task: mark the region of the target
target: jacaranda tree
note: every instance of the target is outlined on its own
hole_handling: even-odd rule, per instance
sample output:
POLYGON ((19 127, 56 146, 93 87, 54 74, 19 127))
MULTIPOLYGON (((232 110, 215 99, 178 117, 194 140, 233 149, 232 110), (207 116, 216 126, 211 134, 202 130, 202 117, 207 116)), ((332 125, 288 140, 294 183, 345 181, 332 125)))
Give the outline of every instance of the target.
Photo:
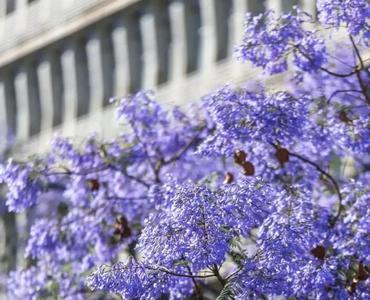
POLYGON ((9 273, 8 299, 87 299, 96 291, 128 299, 264 299, 279 295, 292 299, 370 299, 370 115, 369 68, 370 8, 367 0, 317 0, 318 22, 299 9, 280 16, 270 11, 258 16, 247 15, 243 40, 236 50, 240 59, 263 69, 265 76, 284 72, 285 81, 280 90, 260 87, 238 88, 228 85, 204 97, 199 106, 184 112, 178 108, 167 110, 160 106, 151 92, 143 91, 116 101, 118 121, 129 125, 116 140, 100 141, 94 136, 88 137, 82 145, 65 138, 55 138, 50 153, 31 160, 21 161, 10 160, 1 167, 1 180, 7 187, 7 205, 10 211, 19 212, 31 209, 38 213, 31 228, 26 253, 28 268, 9 273))

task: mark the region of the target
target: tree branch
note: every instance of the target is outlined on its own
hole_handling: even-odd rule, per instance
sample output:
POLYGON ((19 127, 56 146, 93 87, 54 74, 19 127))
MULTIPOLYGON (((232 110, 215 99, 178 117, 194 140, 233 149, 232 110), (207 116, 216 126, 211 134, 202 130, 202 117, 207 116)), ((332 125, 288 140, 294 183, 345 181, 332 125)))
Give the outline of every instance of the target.
POLYGON ((361 93, 361 94, 364 92, 357 90, 352 89, 348 89, 346 90, 337 90, 332 93, 328 99, 327 102, 329 104, 334 96, 340 93, 350 93, 348 92, 361 93))
POLYGON ((364 82, 361 76, 360 70, 365 69, 365 66, 358 48, 355 43, 353 39, 352 35, 349 35, 351 42, 357 57, 359 59, 360 67, 362 68, 358 69, 356 67, 356 73, 355 73, 357 78, 363 95, 364 95, 366 103, 370 105, 370 98, 367 91, 367 87, 364 82))
MULTIPOLYGON (((303 156, 299 154, 288 151, 290 156, 294 157, 312 166, 320 173, 326 177, 332 184, 335 190, 338 197, 339 203, 339 205, 337 213, 331 221, 331 227, 334 227, 335 224, 339 218, 341 214, 342 210, 342 206, 343 198, 338 184, 334 177, 323 169, 316 163, 303 156)), ((269 143, 277 149, 281 148, 280 147, 273 143, 269 143)))
MULTIPOLYGON (((194 285, 197 296, 197 297, 199 300, 203 300, 203 294, 201 289, 199 285, 196 281, 194 277, 191 278, 194 285)), ((187 264, 186 267, 188 271, 189 275, 193 276, 193 274, 190 267, 187 264)))
POLYGON ((332 184, 333 185, 338 197, 339 203, 339 205, 337 213, 331 221, 331 226, 333 227, 338 219, 342 211, 342 205, 343 199, 339 186, 337 182, 332 175, 327 172, 321 168, 318 164, 306 158, 299 154, 289 152, 289 155, 295 157, 304 162, 312 166, 323 175, 329 179, 329 180, 332 184))
POLYGON ((200 279, 204 279, 214 277, 216 276, 214 274, 204 275, 192 275, 179 273, 166 269, 168 268, 163 267, 145 266, 144 267, 150 270, 159 271, 163 272, 167 274, 179 277, 192 278, 196 279, 196 278, 200 279))
POLYGON ((213 272, 216 277, 223 287, 226 285, 227 281, 223 278, 219 272, 219 269, 217 265, 214 265, 212 269, 213 272))

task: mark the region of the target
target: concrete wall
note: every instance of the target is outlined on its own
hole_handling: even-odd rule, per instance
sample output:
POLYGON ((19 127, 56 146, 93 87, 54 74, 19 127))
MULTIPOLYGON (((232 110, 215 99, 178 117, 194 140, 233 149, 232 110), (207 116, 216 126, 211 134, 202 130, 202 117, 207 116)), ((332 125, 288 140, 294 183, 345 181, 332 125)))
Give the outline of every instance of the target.
MULTIPOLYGON (((242 82, 256 75, 250 72, 248 64, 243 66, 233 58, 233 47, 241 37, 244 16, 247 11, 258 13, 270 8, 280 11, 289 10, 298 0, 121 0, 32 0, 2 0, 0 8, 0 121, 1 126, 15 135, 19 144, 34 145, 38 150, 56 131, 65 135, 80 136, 95 130, 105 136, 116 133, 112 116, 113 110, 107 105, 110 96, 121 96, 142 89, 154 89, 165 102, 184 103, 195 100, 201 95, 225 82, 242 82)), ((311 0, 301 0, 299 4, 314 11, 311 0)))

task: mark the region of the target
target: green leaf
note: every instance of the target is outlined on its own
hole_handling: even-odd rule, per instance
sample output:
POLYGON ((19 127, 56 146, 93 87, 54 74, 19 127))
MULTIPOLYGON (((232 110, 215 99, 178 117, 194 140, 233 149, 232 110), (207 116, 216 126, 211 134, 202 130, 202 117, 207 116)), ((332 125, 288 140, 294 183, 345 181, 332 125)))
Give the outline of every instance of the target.
POLYGON ((190 264, 190 262, 184 259, 182 259, 174 263, 175 266, 189 266, 190 264))
POLYGON ((68 205, 64 202, 63 201, 59 203, 57 207, 57 211, 59 216, 63 218, 64 217, 68 214, 69 210, 69 209, 68 205))
POLYGON ((230 282, 226 284, 223 289, 219 295, 216 299, 217 300, 231 300, 235 299, 235 297, 234 293, 232 289, 232 285, 230 282))

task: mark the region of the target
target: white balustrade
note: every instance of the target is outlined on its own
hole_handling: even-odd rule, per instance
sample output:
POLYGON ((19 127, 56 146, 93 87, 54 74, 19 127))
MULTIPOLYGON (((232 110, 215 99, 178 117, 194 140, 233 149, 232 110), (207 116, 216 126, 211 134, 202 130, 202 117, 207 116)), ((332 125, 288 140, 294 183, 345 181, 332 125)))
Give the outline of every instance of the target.
POLYGON ((169 77, 172 81, 176 81, 183 79, 186 73, 187 60, 186 41, 186 17, 185 4, 183 0, 172 0, 169 5, 169 16, 171 28, 171 33, 172 39, 170 47, 169 66, 169 77))
POLYGON ((140 18, 140 26, 142 39, 143 49, 143 62, 142 83, 142 88, 147 89, 153 88, 157 84, 158 74, 158 64, 157 41, 157 34, 155 26, 155 17, 152 7, 147 7, 140 18))
POLYGON ((216 20, 216 11, 215 2, 218 0, 200 0, 200 10, 201 20, 200 37, 201 35, 200 44, 200 69, 206 73, 212 72, 213 67, 217 59, 217 41, 216 22, 219 20, 216 20))
POLYGON ((242 39, 242 35, 244 24, 245 17, 248 10, 248 5, 246 0, 233 0, 232 3, 232 15, 230 21, 230 39, 229 43, 230 51, 231 54, 234 49, 235 45, 239 44, 240 43, 242 39))
POLYGON ((77 76, 77 67, 75 47, 70 43, 64 50, 61 55, 61 62, 62 78, 64 90, 63 97, 64 108, 63 117, 63 125, 68 126, 74 123, 77 116, 78 87, 77 76))
MULTIPOLYGON (((1 78, 0 80, 0 137, 2 137, 6 136, 8 131, 7 124, 7 118, 6 111, 7 113, 6 104, 6 97, 5 84, 3 80, 1 78)), ((4 143, 4 141, 3 140, 0 144, 2 143, 4 143)), ((2 145, 0 145, 0 150, 1 148, 2 145)))
POLYGON ((16 124, 16 134, 17 140, 21 141, 25 141, 29 137, 30 127, 30 119, 29 98, 27 76, 27 71, 24 67, 19 70, 15 76, 14 81, 15 94, 17 110, 16 124))
MULTIPOLYGON (((62 0, 57 3, 58 8, 48 0, 38 0, 28 4, 26 0, 17 0, 15 10, 12 14, 6 15, 5 6, 0 6, 0 34, 3 33, 4 44, 0 46, 0 50, 9 48, 13 42, 7 34, 13 26, 17 27, 14 34, 18 37, 21 26, 26 26, 21 42, 33 30, 34 37, 40 29, 34 28, 37 24, 54 29, 63 20, 68 23, 67 15, 72 16, 85 11, 99 4, 104 8, 94 26, 86 27, 91 21, 80 20, 72 34, 62 37, 60 32, 52 36, 55 40, 40 51, 18 57, 25 58, 9 63, 12 54, 5 50, 4 57, 0 52, 0 66, 1 72, 6 63, 10 70, 16 70, 13 82, 0 81, 0 122, 6 123, 9 130, 16 129, 19 140, 24 141, 39 131, 51 133, 56 126, 61 124, 66 134, 74 134, 75 125, 82 119, 91 119, 103 114, 108 100, 111 96, 122 96, 140 89, 160 89, 167 85, 174 95, 179 93, 183 96, 184 87, 193 85, 194 90, 185 92, 193 97, 214 86, 213 82, 222 82, 230 78, 240 80, 245 79, 245 67, 232 58, 234 51, 234 46, 241 41, 245 16, 247 12, 258 14, 268 9, 273 9, 278 12, 288 11, 298 0, 199 0, 195 1, 179 0, 152 0, 148 1, 128 0, 126 6, 119 1, 112 0, 110 6, 106 0, 78 1, 74 7, 75 0, 62 0), (19 27, 16 22, 26 15, 30 17, 38 16, 39 20, 26 19, 19 27), (220 76, 216 75, 221 66, 226 71, 220 76), (41 12, 42 9, 54 8, 47 12, 41 12), (63 16, 55 16, 58 12, 63 16)), ((299 4, 305 9, 315 13, 314 1, 300 0, 299 4)), ((13 81, 11 74, 6 77, 13 81)))
POLYGON ((130 73, 129 56, 129 50, 128 43, 130 42, 128 39, 129 36, 128 31, 128 27, 130 26, 130 22, 128 20, 124 20, 122 16, 113 24, 112 37, 113 50, 114 60, 115 65, 114 68, 114 94, 110 96, 115 96, 119 97, 127 94, 129 91, 131 75, 130 73))
POLYGON ((99 32, 93 31, 88 38, 86 45, 86 49, 87 63, 89 78, 89 89, 90 107, 90 111, 96 112, 102 109, 103 105, 104 89, 103 66, 102 51, 102 46, 101 44, 102 40, 99 32))
POLYGON ((40 102, 41 104, 41 130, 45 132, 51 130, 53 126, 53 117, 55 113, 54 110, 54 105, 53 80, 52 63, 51 59, 52 59, 50 55, 44 55, 37 68, 38 85, 40 102))

